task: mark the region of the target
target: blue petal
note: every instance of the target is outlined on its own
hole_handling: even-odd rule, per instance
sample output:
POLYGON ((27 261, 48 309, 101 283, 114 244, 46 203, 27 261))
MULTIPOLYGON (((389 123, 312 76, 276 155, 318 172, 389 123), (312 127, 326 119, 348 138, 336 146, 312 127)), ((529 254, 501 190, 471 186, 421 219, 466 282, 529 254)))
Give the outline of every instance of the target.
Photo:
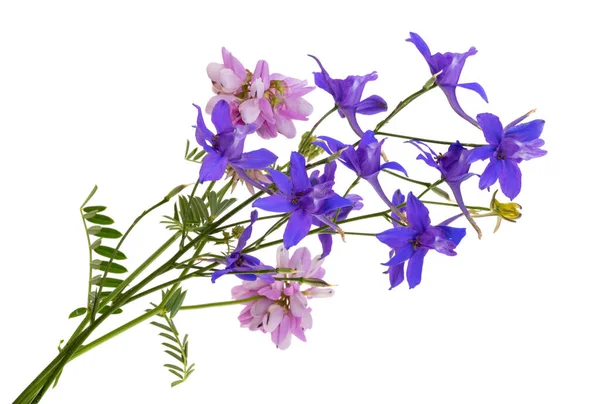
POLYGON ((214 283, 215 283, 217 279, 226 274, 231 272, 233 270, 230 268, 226 268, 226 269, 214 271, 211 276, 211 282, 214 283))
POLYGON ((414 254, 408 262, 406 278, 411 289, 417 286, 421 282, 423 265, 424 258, 428 250, 424 248, 417 248, 414 254))
POLYGON ((411 227, 419 234, 423 232, 426 228, 430 226, 429 210, 425 206, 419 199, 414 196, 412 192, 409 192, 407 200, 407 218, 411 227))
POLYGON ((215 152, 211 152, 206 155, 203 160, 200 170, 199 177, 200 183, 207 181, 213 181, 220 180, 225 172, 228 163, 228 159, 215 152))
POLYGON ((418 233, 413 229, 408 227, 397 227, 385 231, 376 235, 376 238, 381 242, 392 248, 397 250, 403 248, 408 244, 412 247, 411 241, 415 239, 418 233))
POLYGON ((496 148, 496 145, 489 145, 485 146, 482 146, 472 149, 467 157, 467 163, 470 164, 478 160, 482 160, 490 158, 493 154, 496 148))
POLYGON ((211 139, 214 135, 206 126, 203 119, 202 114, 202 109, 198 105, 194 104, 192 105, 197 108, 198 112, 197 119, 195 135, 198 144, 202 146, 205 151, 209 152, 213 149, 206 143, 206 139, 211 139))
POLYGON ((465 237, 466 233, 466 229, 462 228, 457 228, 448 226, 438 225, 440 226, 435 226, 437 227, 443 231, 447 239, 451 241, 455 244, 458 245, 463 238, 465 237))
MULTIPOLYGON (((404 263, 401 264, 390 266, 386 272, 389 276, 390 286, 389 290, 391 290, 403 282, 404 278, 404 263)), ((390 251, 390 258, 394 252, 390 251)))
POLYGON ((406 171, 399 163, 395 162, 389 162, 382 164, 380 167, 381 170, 386 169, 390 169, 399 171, 403 173, 408 177, 408 175, 406 171))
POLYGON ((252 207, 256 207, 264 210, 272 212, 287 213, 295 211, 298 207, 296 205, 291 203, 287 198, 278 194, 270 196, 256 200, 252 205, 252 207))
POLYGON ((258 217, 258 213, 256 209, 251 212, 250 222, 244 230, 242 234, 239 238, 236 248, 233 250, 232 254, 241 252, 246 245, 247 242, 251 236, 252 232, 252 227, 258 217))
POLYGON ((475 221, 471 216, 468 210, 465 205, 462 195, 461 188, 460 189, 461 183, 459 182, 449 182, 448 184, 454 195, 459 208, 463 213, 465 217, 473 227, 477 233, 479 238, 482 238, 482 233, 475 221))
POLYGON ((416 33, 410 32, 410 38, 405 40, 414 44, 425 59, 429 66, 431 71, 432 75, 438 72, 435 67, 435 63, 431 56, 431 52, 429 48, 423 39, 416 33))
POLYGON ((407 244, 400 249, 395 249, 395 253, 393 257, 387 262, 382 265, 393 266, 401 264, 406 261, 410 259, 419 249, 415 250, 414 246, 411 244, 407 244))
POLYGON ((299 192, 303 191, 311 187, 311 186, 306 169, 306 162, 304 156, 297 152, 292 152, 290 159, 290 173, 291 179, 293 186, 294 191, 299 192))
POLYGON ((355 112, 359 114, 367 115, 371 115, 386 111, 387 111, 388 107, 386 101, 381 97, 377 95, 372 95, 355 105, 355 112))
POLYGON ((459 84, 456 86, 468 89, 474 91, 481 96, 484 101, 488 103, 488 99, 486 94, 483 88, 480 84, 474 82, 472 83, 465 83, 459 84))
POLYGON ((267 169, 273 181, 277 187, 280 192, 285 195, 290 196, 292 193, 292 182, 290 178, 284 174, 277 170, 267 169))
POLYGON ((310 214, 302 210, 297 210, 293 212, 285 229, 283 237, 284 243, 284 248, 289 249, 299 243, 309 232, 312 222, 312 218, 310 214))
POLYGON ((502 171, 502 165, 500 161, 496 158, 493 155, 485 169, 480 178, 479 184, 479 188, 483 189, 487 188, 491 186, 497 181, 501 171, 502 171))
POLYGON ((265 149, 261 149, 253 151, 242 154, 241 158, 236 161, 232 161, 231 164, 244 169, 263 169, 272 164, 277 160, 277 156, 269 150, 265 149))
POLYGON ((512 127, 506 131, 505 135, 515 139, 521 142, 527 142, 539 138, 543 130, 545 122, 546 121, 538 119, 529 122, 512 127))
POLYGON ((224 100, 220 100, 214 107, 212 112, 211 119, 218 133, 232 132, 233 128, 232 121, 230 115, 230 109, 229 104, 224 100))
POLYGON ((323 250, 320 256, 320 259, 324 259, 326 257, 330 254, 332 248, 333 238, 331 234, 319 234, 318 237, 320 241, 322 246, 322 250, 323 250))
POLYGON ((325 200, 322 207, 319 212, 315 212, 316 215, 324 214, 346 207, 352 207, 354 202, 341 196, 335 193, 334 196, 325 200))
POLYGON ((504 194, 512 200, 520 193, 521 187, 521 172, 516 162, 510 159, 502 160, 502 170, 499 176, 500 182, 500 186, 504 194))
POLYGON ((498 145, 501 141, 504 134, 504 130, 500 121, 498 117, 490 113, 483 113, 477 115, 477 120, 482 130, 486 140, 489 144, 494 145, 498 145))
POLYGON ((334 153, 341 149, 348 147, 349 146, 341 142, 336 139, 326 136, 321 136, 317 138, 325 141, 331 150, 331 153, 334 153))
POLYGON ((478 123, 463 110, 458 101, 456 94, 456 85, 440 85, 440 87, 446 96, 451 107, 457 114, 473 125, 479 127, 478 123))

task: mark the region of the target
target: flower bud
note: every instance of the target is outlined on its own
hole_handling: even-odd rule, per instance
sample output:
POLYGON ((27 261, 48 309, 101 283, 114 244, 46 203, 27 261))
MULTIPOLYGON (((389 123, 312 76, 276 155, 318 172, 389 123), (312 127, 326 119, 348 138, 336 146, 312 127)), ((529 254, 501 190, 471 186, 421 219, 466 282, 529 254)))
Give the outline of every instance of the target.
POLYGON ((318 141, 315 135, 311 136, 311 132, 306 132, 302 135, 298 150, 299 153, 305 156, 307 161, 311 161, 320 155, 324 150, 312 142, 318 141))
POLYGON ((498 216, 496 228, 494 230, 495 233, 499 228, 502 218, 511 222, 516 222, 516 219, 519 219, 522 215, 519 209, 522 209, 522 206, 516 203, 512 202, 502 203, 496 200, 495 196, 498 191, 496 190, 493 195, 490 205, 490 209, 498 216))

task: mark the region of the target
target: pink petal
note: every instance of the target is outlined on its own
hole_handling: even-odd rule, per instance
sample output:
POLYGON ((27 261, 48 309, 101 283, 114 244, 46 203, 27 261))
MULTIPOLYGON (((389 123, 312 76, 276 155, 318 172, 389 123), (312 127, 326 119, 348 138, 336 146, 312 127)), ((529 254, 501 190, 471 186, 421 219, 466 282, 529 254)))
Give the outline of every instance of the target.
POLYGON ((269 332, 273 332, 280 324, 283 318, 284 314, 284 310, 279 304, 273 304, 269 307, 268 311, 263 318, 263 327, 264 331, 269 332))
POLYGON ((269 139, 277 137, 277 133, 273 124, 268 122, 265 122, 264 124, 257 129, 257 133, 261 138, 265 139, 269 139))
POLYGON ((275 118, 270 104, 267 99, 263 98, 261 98, 259 103, 260 109, 265 120, 266 121, 271 123, 275 123, 275 118))
POLYGON ((224 92, 229 93, 234 93, 242 86, 243 82, 234 72, 233 70, 225 68, 220 71, 219 76, 219 82, 222 87, 224 92))
POLYGON ((292 314, 296 317, 303 317, 304 314, 308 305, 306 297, 301 293, 296 293, 290 297, 290 309, 292 314))
POLYGON ((275 289, 269 285, 262 288, 258 291, 258 294, 266 297, 272 300, 278 300, 281 296, 281 291, 277 289, 275 289))
POLYGON ((247 124, 254 123, 257 119, 260 113, 259 103, 258 105, 259 99, 250 99, 240 104, 239 109, 243 121, 247 124))
POLYGON ((253 317, 262 318, 267 311, 272 302, 271 300, 266 298, 263 298, 258 300, 252 305, 251 309, 251 313, 253 317))
POLYGON ((246 70, 238 59, 233 56, 224 46, 222 49, 222 55, 225 67, 234 71, 237 76, 243 81, 246 76, 246 70))
POLYGON ((289 262, 290 267, 302 272, 302 276, 307 273, 308 273, 311 265, 311 256, 310 252, 307 247, 297 248, 296 250, 290 259, 289 262))
POLYGON ((313 321, 312 316, 309 309, 304 312, 304 315, 303 315, 301 324, 303 329, 311 329, 313 324, 313 321))
POLYGON ((206 70, 208 75, 212 82, 218 82, 219 80, 219 75, 220 71, 224 68, 224 64, 216 63, 212 62, 214 63, 209 63, 206 70))
POLYGON ((277 250, 276 260, 277 266, 277 268, 288 268, 289 262, 289 250, 285 249, 283 245, 280 245, 277 250))
POLYGON ((262 99, 264 94, 265 85, 263 81, 260 78, 255 81, 252 84, 250 88, 250 93, 253 98, 255 98, 262 99))
POLYGON ((290 139, 295 137, 296 133, 296 129, 292 121, 286 118, 279 114, 276 114, 276 127, 277 131, 286 137, 290 139))
POLYGON ((333 296, 335 292, 333 289, 329 288, 311 288, 304 292, 306 296, 308 296, 316 298, 322 298, 331 297, 333 296))

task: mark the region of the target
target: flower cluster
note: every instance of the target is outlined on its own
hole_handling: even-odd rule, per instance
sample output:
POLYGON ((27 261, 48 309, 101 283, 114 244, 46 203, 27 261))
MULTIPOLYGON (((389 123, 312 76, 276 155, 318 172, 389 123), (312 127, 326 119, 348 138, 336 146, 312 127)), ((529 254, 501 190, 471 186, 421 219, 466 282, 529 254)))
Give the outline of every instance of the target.
MULTIPOLYGON (((292 119, 306 120, 313 108, 302 97, 313 89, 306 82, 271 73, 267 62, 260 60, 252 73, 223 47, 223 64, 211 63, 207 69, 215 94, 206 108, 216 129, 215 134, 206 127, 199 107, 196 129, 196 139, 206 153, 200 171, 200 182, 220 180, 227 171, 234 185, 241 179, 253 194, 255 187, 263 192, 248 201, 254 208, 273 213, 279 220, 260 238, 248 245, 254 223, 258 220, 258 211, 254 211, 235 248, 216 261, 224 266, 212 272, 212 282, 224 275, 233 274, 244 282, 232 289, 233 298, 246 305, 239 317, 242 327, 270 333, 273 341, 281 350, 290 346, 292 334, 304 341, 304 331, 313 325, 306 298, 318 296, 330 296, 333 292, 322 279, 324 271, 321 267, 323 259, 331 254, 334 235, 346 236, 340 225, 364 218, 384 217, 392 226, 375 234, 347 232, 364 236, 372 236, 390 248, 388 259, 383 259, 391 290, 406 280, 411 289, 421 284, 425 256, 431 250, 452 257, 467 232, 465 228, 449 226, 463 216, 481 239, 483 233, 476 219, 493 216, 500 220, 514 221, 521 216, 519 204, 499 202, 494 195, 489 209, 467 205, 461 191, 469 177, 479 177, 479 189, 488 189, 499 180, 502 192, 512 200, 521 192, 521 162, 546 155, 540 137, 545 121, 538 120, 522 123, 529 113, 503 127, 498 117, 490 113, 482 113, 473 118, 461 107, 455 92, 458 87, 475 91, 487 102, 487 95, 479 83, 458 83, 467 59, 478 52, 473 46, 465 53, 432 53, 420 35, 411 32, 409 40, 425 58, 432 76, 421 90, 404 100, 372 130, 361 128, 357 115, 373 115, 388 111, 387 102, 380 95, 363 96, 366 84, 378 78, 376 71, 365 75, 350 75, 343 79, 333 79, 316 56, 308 55, 316 61, 320 71, 314 73, 314 84, 332 96, 336 107, 325 114, 303 138, 298 152, 292 152, 288 163, 275 167, 276 156, 266 148, 244 153, 244 139, 255 132, 263 138, 271 138, 280 133, 289 138, 296 134, 292 119), (487 144, 466 144, 459 141, 434 141, 379 132, 403 107, 422 94, 439 86, 457 115, 482 131, 487 144), (417 158, 438 174, 438 180, 433 182, 413 180, 400 162, 389 160, 382 149, 390 137, 406 138, 417 158), (360 139, 353 144, 332 136, 314 136, 315 129, 334 109, 347 121, 351 129, 360 139), (285 225, 275 267, 266 265, 249 253, 260 249, 264 238, 285 225), (369 184, 387 209, 378 213, 349 217, 355 212, 368 205, 360 195, 349 192, 362 181, 369 184), (402 179, 402 186, 412 183, 427 187, 417 195, 411 191, 404 194, 398 189, 389 197, 379 179, 384 171, 402 179), (433 226, 426 203, 454 206, 459 211, 433 226), (305 247, 298 248, 290 259, 287 250, 298 245, 310 234, 317 234, 323 251, 313 259, 305 247), (334 190, 338 165, 347 169, 356 178, 343 194, 334 190), (445 198, 445 202, 426 201, 422 198, 429 190, 445 198), (473 167, 478 160, 489 160, 482 172, 473 171, 473 167), (447 151, 437 153, 428 143, 447 144, 447 151), (322 152, 328 156, 307 166, 306 156, 313 158, 322 152), (302 291, 303 283, 315 286, 302 291), (450 194, 441 189, 442 184, 449 188, 450 194)), ((404 161, 411 155, 406 152, 399 159, 404 161)))

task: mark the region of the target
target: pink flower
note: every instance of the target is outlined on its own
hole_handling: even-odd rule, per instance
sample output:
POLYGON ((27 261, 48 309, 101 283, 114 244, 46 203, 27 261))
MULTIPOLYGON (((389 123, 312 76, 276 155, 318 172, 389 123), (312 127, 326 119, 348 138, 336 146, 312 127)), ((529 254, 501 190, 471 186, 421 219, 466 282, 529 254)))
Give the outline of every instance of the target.
POLYGON ((208 65, 207 72, 213 84, 213 90, 216 95, 210 99, 206 107, 206 112, 210 114, 218 101, 224 100, 230 105, 230 114, 234 124, 256 124, 258 134, 263 138, 274 138, 279 133, 288 138, 293 138, 296 134, 296 129, 292 120, 307 120, 313 109, 312 105, 302 98, 315 87, 307 87, 307 81, 294 79, 280 74, 270 74, 268 62, 261 60, 257 63, 253 75, 247 69, 223 47, 223 64, 213 63, 208 65))
POLYGON ((333 290, 329 288, 313 287, 303 290, 299 280, 314 284, 323 283, 322 278, 326 272, 321 266, 323 260, 316 257, 311 259, 311 255, 307 248, 297 249, 290 259, 288 251, 281 245, 277 253, 277 266, 279 273, 283 269, 287 271, 273 283, 269 284, 262 280, 246 281, 232 289, 232 297, 237 300, 260 296, 262 297, 247 303, 238 317, 242 327, 248 328, 252 331, 258 330, 271 333, 271 339, 279 349, 285 350, 290 346, 292 334, 302 341, 306 341, 304 330, 312 328, 311 308, 308 307, 308 298, 317 297, 329 297, 333 295, 333 290))

